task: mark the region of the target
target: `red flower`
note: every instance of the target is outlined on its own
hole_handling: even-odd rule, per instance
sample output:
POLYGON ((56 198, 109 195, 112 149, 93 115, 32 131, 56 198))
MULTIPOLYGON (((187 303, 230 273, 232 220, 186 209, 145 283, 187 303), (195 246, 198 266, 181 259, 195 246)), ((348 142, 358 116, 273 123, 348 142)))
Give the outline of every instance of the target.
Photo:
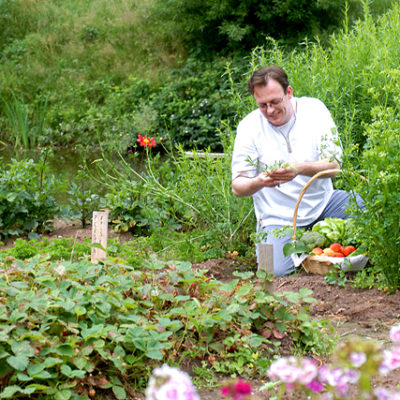
POLYGON ((153 137, 149 138, 147 136, 143 136, 139 134, 138 137, 137 142, 138 140, 139 145, 145 148, 148 147, 150 148, 156 145, 156 142, 154 138, 153 137))

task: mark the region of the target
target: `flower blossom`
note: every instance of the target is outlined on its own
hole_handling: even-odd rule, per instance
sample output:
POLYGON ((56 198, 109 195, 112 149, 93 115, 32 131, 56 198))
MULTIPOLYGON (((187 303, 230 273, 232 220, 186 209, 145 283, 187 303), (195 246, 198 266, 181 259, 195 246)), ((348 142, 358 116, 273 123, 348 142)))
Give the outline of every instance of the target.
POLYGON ((396 346, 390 350, 385 350, 383 355, 383 359, 381 364, 379 368, 380 373, 385 374, 395 369, 400 368, 400 346, 396 346))
POLYGON ((392 326, 390 330, 389 336, 393 343, 400 344, 400 324, 398 325, 392 326))
POLYGON ((223 397, 230 396, 234 400, 244 400, 248 397, 247 396, 251 394, 251 387, 250 383, 247 382, 240 378, 239 378, 235 381, 229 383, 221 387, 221 393, 223 397))
POLYGON ((350 355, 350 361, 355 368, 359 368, 361 366, 366 362, 367 358, 366 354, 365 353, 353 352, 350 355))
POLYGON ((150 138, 146 136, 143 136, 139 134, 138 137, 137 142, 138 140, 139 145, 145 148, 150 148, 155 146, 156 144, 156 142, 154 138, 152 137, 150 138))
POLYGON ((380 387, 379 387, 374 390, 375 397, 376 395, 377 400, 400 400, 400 393, 396 392, 392 392, 384 388, 380 387))
POLYGON ((155 368, 150 378, 148 386, 146 390, 146 400, 200 400, 196 390, 188 374, 176 368, 169 367, 168 365, 164 365, 161 367, 155 368))
POLYGON ((298 360, 294 357, 289 357, 287 358, 282 358, 272 363, 268 372, 269 377, 273 379, 277 379, 287 384, 293 384, 297 382, 303 385, 307 385, 314 381, 318 374, 318 370, 315 364, 315 362, 309 359, 302 359, 298 360))

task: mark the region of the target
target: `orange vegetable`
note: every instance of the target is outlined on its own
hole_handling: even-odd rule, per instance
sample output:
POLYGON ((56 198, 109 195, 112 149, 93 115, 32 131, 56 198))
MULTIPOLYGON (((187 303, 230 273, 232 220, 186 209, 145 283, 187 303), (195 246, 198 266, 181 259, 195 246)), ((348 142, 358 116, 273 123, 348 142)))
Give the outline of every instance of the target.
POLYGON ((335 251, 330 248, 325 248, 323 251, 323 255, 330 257, 334 257, 335 251))
POLYGON ((317 247, 313 249, 312 249, 310 253, 316 255, 320 255, 324 252, 323 251, 321 248, 317 247))

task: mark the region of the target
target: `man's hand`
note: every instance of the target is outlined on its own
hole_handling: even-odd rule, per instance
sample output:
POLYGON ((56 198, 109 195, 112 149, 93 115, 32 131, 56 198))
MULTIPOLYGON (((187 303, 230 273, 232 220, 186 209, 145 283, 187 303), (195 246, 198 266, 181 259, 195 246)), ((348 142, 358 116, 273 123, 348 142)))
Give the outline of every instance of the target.
MULTIPOLYGON (((274 187, 292 180, 298 175, 312 176, 321 171, 329 169, 338 169, 340 164, 335 160, 321 160, 313 162, 292 162, 285 167, 278 168, 269 172, 261 172, 258 176, 251 178, 239 176, 232 181, 232 190, 235 195, 240 197, 243 196, 250 196, 252 195, 264 187, 274 187)), ((331 176, 335 176, 334 172, 331 176)))
POLYGON ((297 175, 297 169, 293 167, 290 166, 286 168, 281 168, 274 170, 267 174, 268 177, 272 183, 269 187, 278 185, 293 180, 297 175))

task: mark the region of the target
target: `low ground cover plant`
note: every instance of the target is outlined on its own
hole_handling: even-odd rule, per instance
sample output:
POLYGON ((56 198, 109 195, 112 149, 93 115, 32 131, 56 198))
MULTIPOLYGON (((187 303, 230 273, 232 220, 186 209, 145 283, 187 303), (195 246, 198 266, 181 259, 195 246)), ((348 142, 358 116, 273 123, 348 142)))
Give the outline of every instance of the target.
POLYGON ((3 278, 0 282, 0 348, 1 398, 39 398, 80 399, 104 395, 111 391, 121 400, 145 386, 150 369, 162 361, 178 365, 185 359, 198 362, 197 374, 204 379, 208 372, 241 375, 251 377, 266 371, 274 357, 278 356, 281 342, 286 336, 299 351, 323 353, 328 351, 334 341, 328 337, 329 327, 326 321, 310 320, 307 311, 307 304, 313 301, 308 290, 292 293, 269 295, 263 291, 262 279, 254 279, 247 273, 226 284, 213 280, 200 271, 193 270, 188 262, 161 262, 152 257, 138 269, 127 264, 121 259, 93 265, 88 261, 50 261, 48 256, 37 255, 25 262, 3 254, 0 261, 3 278))

